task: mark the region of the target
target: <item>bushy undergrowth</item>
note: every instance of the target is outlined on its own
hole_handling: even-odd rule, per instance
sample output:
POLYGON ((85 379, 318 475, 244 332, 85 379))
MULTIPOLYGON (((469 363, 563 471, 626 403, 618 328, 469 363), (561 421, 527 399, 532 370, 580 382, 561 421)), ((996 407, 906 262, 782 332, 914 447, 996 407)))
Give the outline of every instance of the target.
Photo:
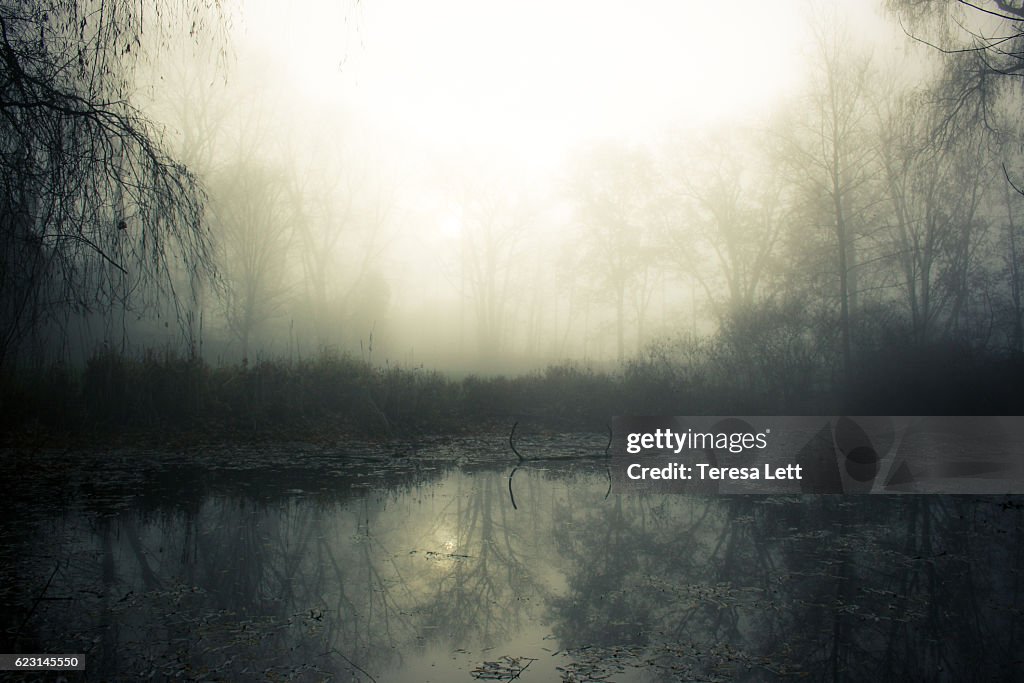
POLYGON ((103 351, 94 354, 79 372, 57 365, 44 372, 3 377, 0 393, 2 429, 9 434, 126 433, 176 434, 182 437, 238 438, 270 436, 305 439, 353 434, 372 437, 465 431, 490 424, 508 424, 524 415, 541 416, 565 423, 593 418, 607 421, 620 383, 612 375, 573 365, 556 366, 542 372, 513 378, 471 376, 459 381, 422 367, 374 366, 348 356, 328 353, 300 361, 262 360, 252 364, 214 367, 197 358, 188 359, 169 353, 148 352, 137 358, 103 351))
POLYGON ((728 337, 666 341, 652 345, 614 373, 567 362, 517 377, 468 376, 460 381, 422 367, 374 366, 349 356, 326 353, 300 361, 262 360, 250 365, 212 367, 200 359, 150 351, 136 358, 101 350, 80 371, 57 365, 31 374, 9 375, 0 380, 0 426, 8 436, 152 434, 184 439, 291 438, 308 440, 353 435, 381 438, 428 433, 453 433, 528 419, 549 423, 554 428, 600 428, 614 415, 663 414, 683 415, 806 414, 1018 414, 1024 407, 1024 363, 1019 359, 995 359, 949 345, 910 349, 893 348, 860 358, 857 374, 839 388, 829 382, 828 364, 816 358, 805 340, 782 332, 760 344, 730 343, 728 337))

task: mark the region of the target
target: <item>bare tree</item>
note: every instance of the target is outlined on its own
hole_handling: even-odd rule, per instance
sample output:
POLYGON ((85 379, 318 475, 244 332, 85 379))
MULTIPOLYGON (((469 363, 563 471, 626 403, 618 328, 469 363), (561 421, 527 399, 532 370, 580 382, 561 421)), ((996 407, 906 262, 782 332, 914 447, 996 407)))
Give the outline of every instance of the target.
POLYGON ((1006 209, 1005 240, 1001 250, 1004 267, 1004 273, 1009 289, 1008 313, 1010 330, 1008 336, 1010 350, 1015 354, 1024 353, 1024 271, 1024 256, 1022 252, 1024 237, 1021 233, 1022 229, 1018 213, 1021 194, 1012 192, 1008 182, 1004 188, 1004 200, 1006 209))
POLYGON ((916 343, 925 343, 934 327, 940 308, 937 294, 940 263, 956 229, 943 205, 949 186, 950 164, 942 146, 934 144, 930 136, 929 122, 919 114, 928 107, 918 94, 886 98, 881 104, 883 108, 878 125, 879 134, 877 148, 884 175, 882 190, 886 208, 882 224, 888 229, 892 254, 901 280, 909 315, 912 334, 916 343))
MULTIPOLYGON (((1024 195, 1019 166, 1021 142, 1024 137, 1020 85, 1024 70, 1024 5, 1014 0, 887 0, 888 8, 896 15, 910 37, 940 52, 944 59, 944 69, 932 95, 940 115, 933 123, 932 135, 943 144, 962 147, 965 139, 972 140, 976 148, 973 153, 976 163, 985 165, 985 157, 1002 160, 1002 173, 997 162, 987 174, 972 173, 970 162, 963 164, 959 172, 961 179, 969 184, 970 192, 957 191, 969 199, 968 206, 975 208, 971 215, 983 214, 985 204, 1005 204, 1005 243, 1000 244, 995 258, 1003 261, 1009 301, 1005 305, 1009 318, 1008 344, 1012 352, 1020 352, 1024 335, 1021 331, 1019 228, 1014 210, 1014 196, 1024 195), (994 184, 994 196, 977 183, 994 184)), ((960 236, 957 274, 956 318, 953 322, 963 328, 967 326, 967 282, 971 269, 970 259, 979 240, 960 236)), ((978 233, 967 225, 966 232, 978 233)))
POLYGON ((816 40, 814 48, 817 67, 804 114, 794 119, 792 127, 783 137, 793 181, 829 204, 827 215, 823 212, 820 218, 834 231, 838 294, 840 338, 844 376, 850 377, 852 364, 851 335, 851 310, 856 308, 857 286, 856 279, 857 257, 855 249, 859 228, 856 218, 858 194, 871 176, 872 152, 863 140, 867 90, 870 76, 869 60, 856 54, 846 33, 833 17, 818 17, 813 26, 816 40))
POLYGON ((65 0, 0 3, 0 262, 3 268, 0 277, 0 366, 8 361, 18 342, 33 330, 69 312, 105 311, 115 306, 144 306, 177 299, 171 265, 178 258, 193 272, 212 274, 210 242, 202 220, 204 196, 192 173, 166 153, 158 131, 131 101, 133 67, 141 50, 145 13, 147 34, 169 39, 183 20, 198 28, 221 19, 213 3, 185 1, 172 8, 120 0, 96 3, 65 0))
MULTIPOLYGON (((746 312, 754 307, 767 282, 783 226, 783 190, 775 179, 756 176, 749 170, 757 152, 719 137, 699 146, 696 150, 681 151, 675 160, 682 169, 675 176, 666 237, 677 270, 697 280, 723 322, 729 315, 746 312), (725 301, 718 293, 725 291, 725 301)), ((732 140, 737 131, 731 131, 732 140)))
POLYGON ((501 188, 492 187, 478 191, 472 199, 467 195, 467 204, 464 209, 464 225, 461 248, 462 267, 467 287, 466 295, 471 299, 476 326, 478 349, 482 358, 494 358, 507 349, 508 319, 515 302, 514 294, 517 283, 517 259, 521 249, 523 237, 533 218, 533 208, 520 198, 507 196, 501 188))
MULTIPOLYGON (((618 361, 624 360, 627 304, 633 296, 638 315, 645 315, 654 279, 648 270, 655 266, 654 232, 655 190, 655 170, 651 159, 646 151, 605 144, 590 150, 578 160, 571 188, 577 204, 582 232, 582 242, 579 247, 584 267, 589 268, 591 277, 601 292, 611 297, 615 313, 616 357, 618 361)), ((643 324, 638 320, 638 331, 642 332, 643 324)))
POLYGON ((225 311, 229 328, 241 345, 243 359, 248 359, 253 334, 278 313, 287 290, 286 261, 291 244, 290 213, 286 199, 287 183, 285 176, 264 163, 253 160, 241 162, 226 169, 215 182, 212 206, 223 254, 226 283, 225 311))
POLYGON ((313 333, 319 347, 327 347, 336 339, 330 303, 338 304, 329 296, 340 256, 339 247, 354 229, 355 215, 353 183, 339 172, 319 174, 307 172, 295 174, 295 182, 291 184, 290 191, 296 231, 301 248, 300 254, 303 271, 306 300, 310 302, 313 333))
POLYGON ((936 49, 948 58, 939 91, 946 110, 939 130, 947 136, 954 135, 964 122, 979 121, 995 133, 1000 130, 998 108, 1003 96, 1015 90, 1024 71, 1024 6, 1016 0, 888 0, 887 4, 912 38, 936 49))
POLYGON ((475 332, 477 352, 481 361, 496 360, 511 348, 510 340, 516 331, 517 315, 528 304, 523 287, 528 284, 528 267, 521 262, 526 253, 528 239, 538 223, 542 205, 535 188, 516 185, 500 172, 481 163, 453 174, 450 193, 454 200, 453 212, 459 227, 449 258, 442 261, 462 300, 459 305, 469 312, 468 322, 475 332))

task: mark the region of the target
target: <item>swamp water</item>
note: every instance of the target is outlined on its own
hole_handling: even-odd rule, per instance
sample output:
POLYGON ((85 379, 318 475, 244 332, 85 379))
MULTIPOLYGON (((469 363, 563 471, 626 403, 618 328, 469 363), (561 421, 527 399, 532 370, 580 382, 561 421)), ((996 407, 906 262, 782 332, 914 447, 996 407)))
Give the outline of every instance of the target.
MULTIPOLYGON (((6 453, 2 564, 3 652, 84 653, 87 671, 65 673, 67 680, 324 680, 410 683, 491 680, 547 681, 822 680, 1009 680, 1024 677, 1023 505, 1013 498, 913 496, 670 496, 610 494, 606 460, 516 462, 500 436, 416 445, 402 451, 368 445, 324 448, 301 444, 178 452, 6 453)), ((531 445, 536 454, 602 450, 602 436, 561 435, 531 445)), ((57 674, 7 674, 10 678, 56 680, 57 674)))

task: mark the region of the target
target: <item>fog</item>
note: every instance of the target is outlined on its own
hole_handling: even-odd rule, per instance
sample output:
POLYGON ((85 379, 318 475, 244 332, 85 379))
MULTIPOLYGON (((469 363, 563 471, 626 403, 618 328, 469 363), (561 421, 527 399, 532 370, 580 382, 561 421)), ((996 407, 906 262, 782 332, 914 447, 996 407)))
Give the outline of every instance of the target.
MULTIPOLYGON (((129 354, 170 348, 217 366, 341 353, 377 366, 427 367, 457 372, 520 373, 571 360, 611 370, 657 351, 678 360, 702 340, 748 346, 756 335, 776 335, 790 365, 806 362, 821 381, 892 342, 918 344, 944 340, 997 355, 1021 349, 1017 211, 1017 94, 998 86, 972 87, 947 51, 1005 25, 991 15, 849 1, 670 5, 654 2, 635 5, 430 3, 248 3, 157 17, 160 30, 140 31, 111 73, 130 79, 122 89, 168 155, 191 173, 202 196, 203 269, 171 230, 149 261, 167 270, 160 283, 142 278, 98 241, 79 258, 101 263, 109 290, 87 291, 70 305, 42 301, 4 347, 15 363, 82 362, 103 348, 129 354)), ((110 217, 145 252, 150 228, 117 188, 104 198, 110 217)), ((24 307, 8 315, 24 322, 24 307)))
POLYGON ((323 681, 584 680, 1010 680, 1020 668, 1021 565, 1024 407, 1024 90, 1024 9, 1015 3, 939 0, 622 3, 363 0, 292 2, 0 0, 0 459, 4 464, 0 668, 86 670, 91 681, 154 678, 323 681))
MULTIPOLYGON (((851 68, 869 71, 848 104, 857 136, 871 136, 880 125, 881 103, 923 87, 904 75, 936 55, 906 39, 891 16, 866 4, 742 3, 694 8, 652 2, 629 8, 575 4, 485 6, 455 3, 246 4, 231 9, 224 30, 165 45, 136 71, 139 87, 133 99, 164 128, 170 152, 195 172, 209 194, 206 220, 214 240, 221 286, 205 286, 195 296, 191 336, 210 362, 309 355, 327 347, 369 360, 461 370, 525 370, 569 358, 608 364, 639 353, 652 341, 684 334, 711 335, 729 311, 782 297, 804 297, 781 282, 808 256, 794 254, 785 242, 804 229, 826 244, 827 220, 800 203, 816 181, 790 157, 822 143, 816 131, 829 78, 851 68), (747 220, 760 211, 770 226, 747 220)), ((86 354, 105 341, 137 349, 171 343, 134 319, 126 335, 123 325, 73 336, 86 354)), ((858 171, 875 182, 883 171, 874 151, 858 171)), ((865 233, 880 221, 864 220, 865 233)))

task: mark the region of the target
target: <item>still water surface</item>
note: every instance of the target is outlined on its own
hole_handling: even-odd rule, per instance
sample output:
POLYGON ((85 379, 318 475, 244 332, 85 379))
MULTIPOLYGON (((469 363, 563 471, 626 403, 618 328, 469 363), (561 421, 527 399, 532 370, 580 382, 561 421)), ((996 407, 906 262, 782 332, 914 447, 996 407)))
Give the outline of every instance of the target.
MULTIPOLYGON (((3 652, 85 653, 87 670, 80 680, 318 680, 399 682, 498 680, 542 681, 821 680, 1007 680, 1024 677, 1022 649, 1022 506, 1016 499, 920 496, 716 497, 610 494, 605 460, 515 462, 498 436, 418 445, 401 450, 364 445, 213 448, 179 452, 8 453, 8 490, 3 502, 3 652)), ((531 446, 536 454, 602 450, 602 437, 562 435, 531 446)))

